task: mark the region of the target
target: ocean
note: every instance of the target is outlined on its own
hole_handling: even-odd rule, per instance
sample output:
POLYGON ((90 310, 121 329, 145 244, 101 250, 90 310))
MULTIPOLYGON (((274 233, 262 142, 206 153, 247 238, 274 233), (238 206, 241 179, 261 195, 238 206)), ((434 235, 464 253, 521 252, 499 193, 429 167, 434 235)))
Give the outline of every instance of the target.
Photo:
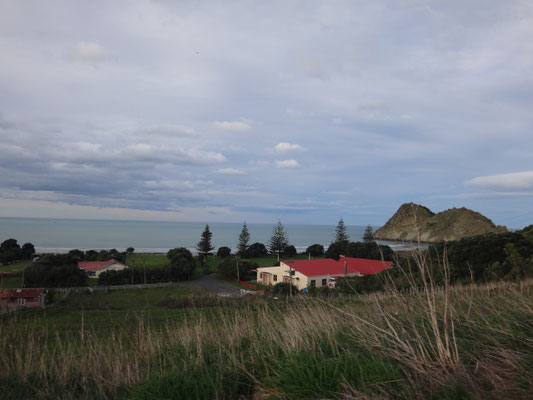
MULTIPOLYGON (((93 249, 99 250, 115 248, 120 251, 132 246, 139 253, 163 253, 174 247, 186 247, 193 252, 207 223, 187 222, 134 221, 21 218, 0 217, 0 242, 10 238, 16 239, 20 245, 30 241, 35 247, 37 252, 67 252, 72 249, 88 250, 93 249)), ((308 246, 316 243, 328 246, 334 238, 336 225, 311 225, 283 224, 290 242, 300 252, 304 251, 308 246)), ((215 247, 227 246, 235 250, 242 227, 242 223, 209 223, 210 230, 213 234, 212 242, 215 247)), ((260 242, 266 245, 271 237, 274 224, 251 224, 247 224, 251 236, 250 243, 260 242)), ((366 226, 347 226, 347 231, 352 241, 361 241, 366 226)), ((394 248, 401 245, 390 242, 394 248)))

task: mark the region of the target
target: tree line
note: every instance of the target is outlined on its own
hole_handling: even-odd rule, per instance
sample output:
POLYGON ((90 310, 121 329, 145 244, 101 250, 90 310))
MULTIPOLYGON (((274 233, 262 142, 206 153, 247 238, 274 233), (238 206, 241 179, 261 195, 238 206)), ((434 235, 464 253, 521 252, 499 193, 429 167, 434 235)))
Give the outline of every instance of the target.
POLYGON ((7 239, 0 244, 0 264, 8 264, 24 260, 31 260, 35 253, 35 249, 33 244, 29 243, 24 243, 21 247, 18 243, 16 239, 7 239))

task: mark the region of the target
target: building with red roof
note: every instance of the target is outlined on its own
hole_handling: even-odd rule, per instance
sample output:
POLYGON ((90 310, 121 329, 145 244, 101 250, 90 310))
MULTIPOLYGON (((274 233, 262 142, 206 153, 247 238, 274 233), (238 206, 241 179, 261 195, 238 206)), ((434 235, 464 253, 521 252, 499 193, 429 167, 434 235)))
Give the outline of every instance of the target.
POLYGON ((7 307, 20 307, 24 306, 29 307, 43 307, 45 299, 45 290, 42 288, 26 288, 22 289, 0 289, 0 306, 7 307))
POLYGON ((362 259, 360 258, 341 257, 338 261, 331 259, 300 260, 288 261, 281 261, 279 266, 257 268, 257 281, 265 285, 274 285, 281 282, 289 282, 290 276, 292 276, 292 283, 300 290, 304 290, 310 287, 321 287, 325 286, 332 287, 336 279, 343 277, 349 277, 360 276, 379 273, 391 267, 392 262, 388 261, 362 259))
POLYGON ((78 268, 85 270, 90 277, 98 277, 102 273, 106 271, 113 270, 122 270, 128 267, 127 266, 113 259, 106 261, 98 261, 78 262, 78 268))

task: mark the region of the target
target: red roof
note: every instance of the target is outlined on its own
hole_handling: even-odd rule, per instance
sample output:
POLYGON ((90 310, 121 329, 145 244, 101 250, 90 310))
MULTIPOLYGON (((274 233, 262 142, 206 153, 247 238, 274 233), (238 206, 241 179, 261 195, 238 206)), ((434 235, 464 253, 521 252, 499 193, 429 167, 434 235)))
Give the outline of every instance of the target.
POLYGON ((8 289, 0 290, 0 298, 35 298, 40 296, 44 294, 44 288, 28 288, 26 289, 8 289))
POLYGON ((362 259, 358 258, 351 258, 343 257, 337 261, 332 259, 301 260, 289 261, 281 261, 287 265, 291 265, 293 269, 309 277, 312 276, 337 275, 342 276, 344 275, 344 261, 347 261, 347 274, 354 274, 359 273, 364 275, 369 274, 375 274, 389 268, 392 262, 388 261, 362 259))
POLYGON ((113 259, 107 261, 85 262, 78 262, 78 267, 87 271, 99 270, 113 264, 117 264, 125 266, 125 265, 113 259))

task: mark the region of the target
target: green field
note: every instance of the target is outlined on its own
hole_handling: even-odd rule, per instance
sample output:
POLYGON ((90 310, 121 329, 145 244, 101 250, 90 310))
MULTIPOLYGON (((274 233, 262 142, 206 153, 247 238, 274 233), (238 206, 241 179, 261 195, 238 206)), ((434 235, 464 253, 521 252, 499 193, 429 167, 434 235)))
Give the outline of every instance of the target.
POLYGON ((127 256, 126 263, 129 267, 133 268, 137 268, 141 269, 145 267, 148 269, 153 268, 166 268, 169 264, 169 260, 166 256, 166 254, 159 254, 149 253, 145 254, 141 253, 134 253, 127 256))
POLYGON ((4 289, 19 288, 21 287, 21 277, 11 277, 5 278, 7 277, 4 277, 0 278, 0 288, 4 289))
POLYGON ((32 264, 32 261, 28 260, 12 264, 6 265, 0 265, 0 271, 7 272, 17 272, 22 270, 32 264))
POLYGON ((317 298, 301 295, 291 300, 256 297, 219 298, 201 290, 185 288, 125 290, 63 296, 56 293, 56 304, 45 309, 23 310, 0 317, 0 399, 60 398, 65 399, 296 399, 430 399, 435 400, 490 399, 529 399, 533 387, 533 280, 516 284, 505 283, 437 288, 430 286, 408 293, 396 291, 344 298, 317 298))

